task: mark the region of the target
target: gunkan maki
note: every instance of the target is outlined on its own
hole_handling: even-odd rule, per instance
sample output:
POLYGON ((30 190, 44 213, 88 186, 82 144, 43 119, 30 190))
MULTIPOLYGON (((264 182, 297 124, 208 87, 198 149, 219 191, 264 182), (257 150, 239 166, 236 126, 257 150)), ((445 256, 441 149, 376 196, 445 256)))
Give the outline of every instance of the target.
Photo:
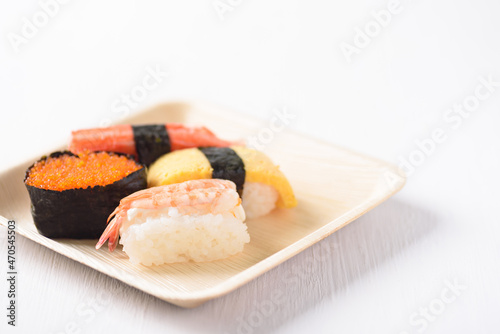
POLYGON ((43 157, 27 169, 24 181, 31 200, 31 211, 35 225, 39 232, 46 237, 53 238, 97 239, 106 227, 108 217, 118 205, 122 198, 147 187, 146 170, 144 165, 138 163, 130 156, 118 153, 102 152, 83 152, 77 155, 67 151, 53 153, 47 157, 43 157))

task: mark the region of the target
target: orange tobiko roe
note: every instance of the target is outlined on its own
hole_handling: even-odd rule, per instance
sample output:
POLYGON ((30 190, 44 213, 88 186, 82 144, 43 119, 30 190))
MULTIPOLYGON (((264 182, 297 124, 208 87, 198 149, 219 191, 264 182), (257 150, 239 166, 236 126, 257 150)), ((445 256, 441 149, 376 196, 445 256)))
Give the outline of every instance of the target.
POLYGON ((52 157, 36 162, 29 172, 29 174, 25 182, 28 185, 49 190, 61 191, 71 189, 85 189, 89 187, 109 185, 144 167, 125 156, 104 152, 82 152, 78 156, 64 155, 57 157, 52 157))

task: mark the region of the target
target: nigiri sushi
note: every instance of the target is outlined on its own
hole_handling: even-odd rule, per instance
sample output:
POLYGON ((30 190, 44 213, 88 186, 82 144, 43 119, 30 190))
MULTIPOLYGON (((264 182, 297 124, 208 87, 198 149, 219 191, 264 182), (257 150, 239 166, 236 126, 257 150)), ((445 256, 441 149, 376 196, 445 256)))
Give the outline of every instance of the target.
POLYGON ((217 138, 214 133, 205 127, 189 127, 176 123, 167 123, 169 124, 145 125, 117 125, 109 127, 88 129, 73 131, 69 145, 69 150, 76 154, 86 150, 95 151, 108 151, 124 153, 135 156, 142 164, 149 165, 163 154, 180 149, 207 146, 226 147, 234 143, 217 138))
POLYGON ((297 201, 294 195, 291 185, 280 169, 263 152, 240 146, 230 147, 208 147, 187 149, 173 152, 164 155, 151 165, 148 172, 148 187, 172 184, 189 180, 213 178, 230 180, 235 183, 242 199, 247 218, 256 218, 268 214, 276 207, 285 208, 291 208, 297 205, 297 201))
POLYGON ((147 187, 145 166, 138 163, 131 157, 123 154, 103 152, 84 152, 77 156, 70 152, 53 152, 49 157, 43 157, 27 169, 24 181, 31 200, 31 211, 35 225, 39 232, 46 237, 58 238, 94 239, 99 237, 106 226, 106 219, 123 197, 147 187))
POLYGON ((147 266, 190 261, 201 262, 222 259, 241 252, 250 239, 244 221, 245 215, 234 183, 226 180, 204 179, 145 189, 130 195, 121 200, 119 205, 110 216, 111 220, 96 246, 97 250, 108 240, 108 247, 110 251, 114 250, 118 242, 123 245, 123 250, 134 264, 142 263, 147 266))

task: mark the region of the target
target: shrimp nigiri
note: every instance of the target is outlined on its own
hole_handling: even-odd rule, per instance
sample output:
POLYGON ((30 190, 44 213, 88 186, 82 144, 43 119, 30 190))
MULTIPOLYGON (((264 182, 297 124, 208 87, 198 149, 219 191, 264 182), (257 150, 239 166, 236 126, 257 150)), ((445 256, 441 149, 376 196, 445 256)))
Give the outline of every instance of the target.
POLYGON ((246 226, 243 222, 245 215, 235 184, 231 181, 216 179, 200 179, 164 186, 154 187, 142 190, 123 198, 108 219, 108 225, 96 246, 98 250, 108 239, 108 247, 111 252, 117 246, 119 237, 124 250, 133 262, 147 265, 190 261, 210 261, 228 257, 242 251, 245 243, 250 242, 246 226))
POLYGON ((135 156, 140 162, 146 165, 150 164, 162 155, 171 151, 187 148, 210 146, 226 147, 235 143, 219 139, 215 134, 205 127, 189 127, 176 123, 167 123, 169 124, 149 125, 131 125, 127 124, 101 128, 85 129, 72 132, 69 149, 72 153, 76 154, 86 151, 109 151, 123 153, 135 156))

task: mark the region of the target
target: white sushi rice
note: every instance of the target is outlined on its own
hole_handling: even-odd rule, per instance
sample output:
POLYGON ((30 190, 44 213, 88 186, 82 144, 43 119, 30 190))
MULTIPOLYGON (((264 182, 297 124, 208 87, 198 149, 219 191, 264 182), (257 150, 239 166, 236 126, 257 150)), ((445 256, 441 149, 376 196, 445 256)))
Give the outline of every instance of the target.
POLYGON ((246 226, 243 222, 245 215, 242 207, 239 205, 232 210, 219 214, 191 215, 181 215, 176 208, 167 208, 159 210, 130 209, 127 213, 127 221, 122 228, 120 241, 131 262, 136 264, 141 263, 147 266, 169 263, 193 261, 200 262, 222 259, 241 252, 250 239, 246 226))
POLYGON ((167 207, 154 210, 150 209, 130 208, 120 230, 121 237, 119 242, 129 257, 131 262, 136 264, 140 263, 147 266, 189 261, 202 262, 223 259, 241 252, 250 239, 246 225, 243 221, 247 218, 256 218, 267 214, 275 208, 279 195, 274 187, 262 183, 248 182, 244 185, 241 205, 237 204, 238 195, 234 192, 235 198, 228 194, 219 199, 219 213, 195 214, 181 214, 176 207, 167 207))
POLYGON ((247 218, 251 219, 260 217, 265 215, 269 213, 276 207, 276 203, 279 197, 278 191, 273 187, 262 183, 252 182, 246 182, 243 187, 242 202, 247 218))

